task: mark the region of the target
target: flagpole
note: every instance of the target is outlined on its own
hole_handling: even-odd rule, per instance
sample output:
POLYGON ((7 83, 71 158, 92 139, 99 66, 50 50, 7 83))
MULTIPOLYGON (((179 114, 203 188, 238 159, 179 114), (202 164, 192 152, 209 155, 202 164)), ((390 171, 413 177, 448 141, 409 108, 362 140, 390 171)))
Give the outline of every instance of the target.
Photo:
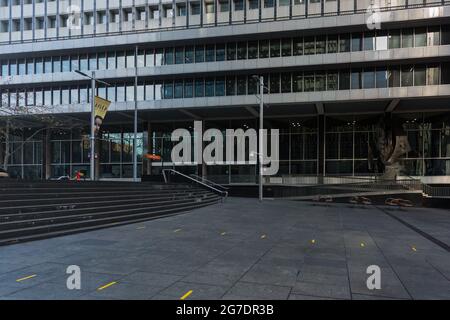
POLYGON ((91 76, 90 76, 83 72, 79 70, 74 70, 74 72, 84 77, 91 79, 91 120, 90 151, 90 177, 92 181, 96 181, 95 172, 95 112, 96 82, 99 82, 106 85, 106 86, 110 86, 110 84, 106 82, 101 80, 97 80, 95 77, 95 73, 93 70, 91 76))

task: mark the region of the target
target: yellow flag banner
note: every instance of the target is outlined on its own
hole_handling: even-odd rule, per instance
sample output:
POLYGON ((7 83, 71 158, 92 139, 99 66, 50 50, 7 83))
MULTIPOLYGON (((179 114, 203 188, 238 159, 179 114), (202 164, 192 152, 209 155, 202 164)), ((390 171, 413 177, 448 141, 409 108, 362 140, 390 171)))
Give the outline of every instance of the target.
POLYGON ((109 107, 111 103, 111 101, 95 96, 94 104, 95 116, 95 128, 98 132, 106 116, 109 107))

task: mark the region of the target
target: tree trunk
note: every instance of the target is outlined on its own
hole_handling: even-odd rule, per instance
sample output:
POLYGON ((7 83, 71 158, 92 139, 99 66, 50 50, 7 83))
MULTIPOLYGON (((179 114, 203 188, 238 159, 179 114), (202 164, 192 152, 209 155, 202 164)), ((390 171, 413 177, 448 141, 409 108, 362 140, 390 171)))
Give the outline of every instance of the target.
POLYGON ((3 159, 3 169, 6 171, 8 168, 9 159, 10 155, 10 121, 8 118, 6 123, 5 138, 5 151, 3 159))

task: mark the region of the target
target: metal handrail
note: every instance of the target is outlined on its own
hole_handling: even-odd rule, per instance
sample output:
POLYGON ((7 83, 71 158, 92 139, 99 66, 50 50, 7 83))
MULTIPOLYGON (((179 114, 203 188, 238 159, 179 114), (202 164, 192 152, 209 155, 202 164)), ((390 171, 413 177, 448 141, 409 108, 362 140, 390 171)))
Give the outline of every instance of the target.
POLYGON ((432 186, 425 184, 423 184, 423 194, 429 197, 446 197, 444 198, 450 197, 450 187, 440 187, 432 186))
POLYGON ((178 175, 190 181, 200 185, 209 189, 216 193, 220 194, 222 197, 227 198, 228 196, 228 192, 226 191, 220 190, 216 188, 201 181, 195 179, 187 175, 177 171, 173 169, 164 169, 162 171, 165 183, 169 182, 168 176, 166 174, 168 171, 169 173, 178 175))
POLYGON ((223 190, 224 191, 225 191, 230 189, 226 187, 212 181, 200 176, 194 174, 190 174, 190 176, 202 182, 213 186, 223 190))

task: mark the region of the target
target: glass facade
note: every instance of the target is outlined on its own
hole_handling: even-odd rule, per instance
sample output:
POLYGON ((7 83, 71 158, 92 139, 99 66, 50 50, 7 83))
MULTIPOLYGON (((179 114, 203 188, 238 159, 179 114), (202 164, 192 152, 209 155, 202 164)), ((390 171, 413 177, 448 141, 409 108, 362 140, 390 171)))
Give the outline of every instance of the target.
MULTIPOLYGON (((280 129, 279 171, 277 176, 316 176, 322 161, 325 175, 366 176, 374 174, 369 165, 370 153, 370 141, 374 139, 381 115, 357 115, 352 116, 326 116, 323 133, 319 131, 319 117, 267 118, 268 129, 280 129), (319 157, 321 133, 325 144, 323 161, 319 157)), ((52 130, 46 148, 46 139, 44 134, 30 130, 13 135, 9 144, 10 154, 8 169, 12 177, 18 177, 26 179, 43 179, 45 170, 50 170, 48 177, 53 178, 68 175, 73 177, 77 171, 82 171, 88 179, 90 158, 89 137, 85 130, 74 129, 69 131, 52 130), (45 165, 45 156, 47 147, 50 157, 45 165)), ((448 113, 422 113, 412 114, 393 114, 393 121, 403 129, 410 145, 410 151, 401 157, 402 174, 410 176, 450 176, 450 117, 448 113)), ((133 166, 133 135, 128 128, 106 127, 96 143, 98 159, 97 169, 100 177, 105 179, 132 178, 133 166)), ((186 128, 192 132, 192 122, 176 122, 172 123, 151 123, 151 133, 140 130, 138 136, 138 172, 139 176, 149 168, 151 174, 159 174, 163 168, 173 168, 171 153, 174 144, 171 140, 172 131, 179 128, 186 128), (162 160, 149 165, 142 155, 148 153, 161 155, 162 160)), ((234 164, 207 165, 206 172, 208 178, 223 183, 251 183, 257 181, 257 163, 250 162, 246 165, 234 164)), ((214 128, 221 130, 225 138, 225 129, 241 129, 257 128, 257 119, 241 119, 239 120, 208 120, 204 122, 205 129, 214 128)), ((198 165, 176 166, 177 170, 188 173, 199 173, 198 165)), ((2 141, 0 153, 4 154, 6 142, 2 141)), ((249 157, 247 149, 247 161, 249 157)))
POLYGON ((434 46, 450 44, 449 36, 442 36, 441 32, 448 32, 449 26, 442 26, 425 27, 396 30, 383 30, 375 32, 366 32, 347 34, 333 34, 305 37, 287 38, 241 42, 229 42, 204 45, 140 49, 135 57, 135 51, 108 51, 86 54, 43 57, 33 57, 21 59, 0 60, 0 77, 19 75, 27 75, 50 73, 71 72, 79 69, 83 71, 92 70, 103 70, 124 69, 138 67, 152 67, 164 65, 197 63, 251 59, 262 59, 282 57, 334 53, 381 50, 416 47, 434 46))
MULTIPOLYGON (((337 70, 298 72, 270 73, 265 78, 267 93, 274 94, 296 92, 315 92, 341 90, 352 90, 397 87, 424 86, 428 85, 449 84, 450 80, 442 75, 450 70, 450 63, 442 64, 416 65, 408 65, 400 67, 377 67, 337 70)), ((136 98, 132 82, 113 83, 106 88, 102 86, 97 88, 97 95, 113 102, 142 101, 202 97, 248 95, 255 95, 260 89, 252 75, 227 76, 177 79, 173 80, 155 81, 151 80, 138 82, 136 98)), ((46 106, 65 104, 76 104, 89 102, 88 85, 73 86, 39 87, 17 91, 11 90, 0 91, 5 103, 9 101, 9 105, 46 106)))

